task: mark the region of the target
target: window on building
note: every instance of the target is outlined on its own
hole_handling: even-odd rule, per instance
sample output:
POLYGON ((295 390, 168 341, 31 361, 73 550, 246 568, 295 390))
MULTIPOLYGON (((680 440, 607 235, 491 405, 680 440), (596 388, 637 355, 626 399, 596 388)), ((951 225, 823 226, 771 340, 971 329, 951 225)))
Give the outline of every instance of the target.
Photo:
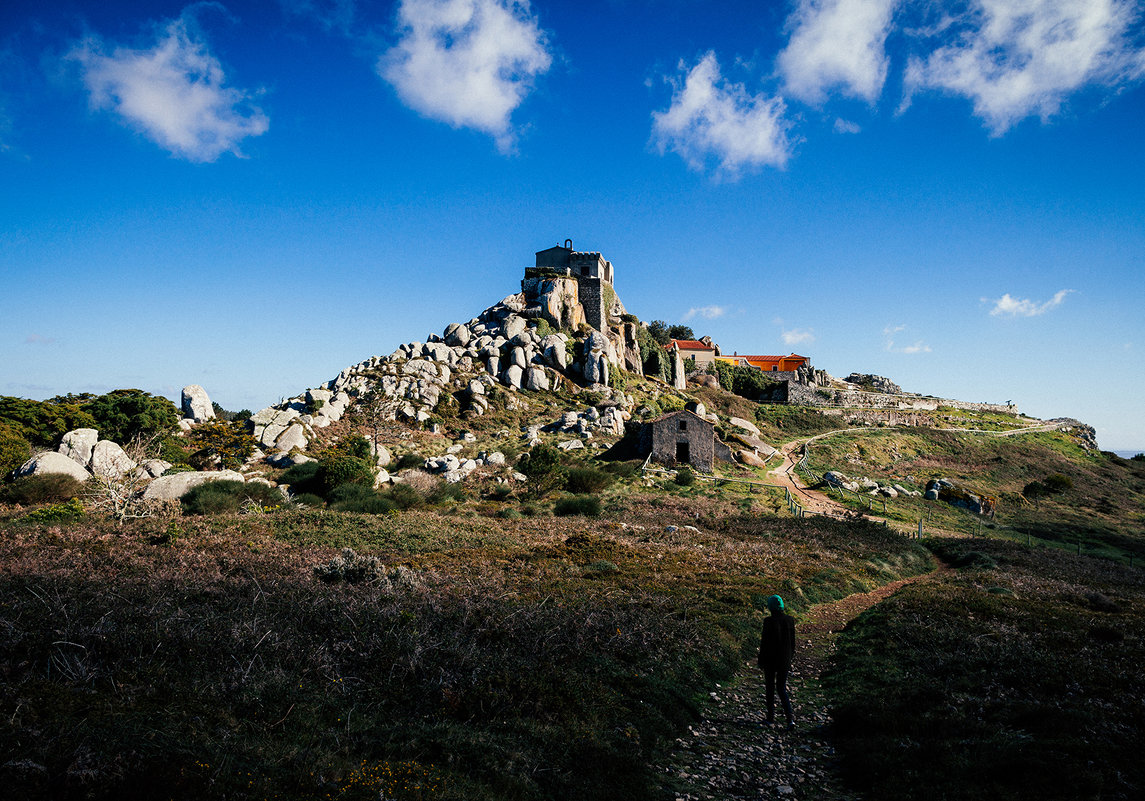
POLYGON ((687 430, 687 420, 678 420, 678 430, 683 431, 687 430))

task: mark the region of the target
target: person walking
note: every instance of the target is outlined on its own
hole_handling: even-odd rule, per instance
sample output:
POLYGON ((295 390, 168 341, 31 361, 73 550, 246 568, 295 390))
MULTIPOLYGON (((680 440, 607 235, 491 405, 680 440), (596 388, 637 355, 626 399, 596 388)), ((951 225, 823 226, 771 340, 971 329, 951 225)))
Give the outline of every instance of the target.
POLYGON ((787 681, 795 650, 795 624, 793 618, 784 612, 784 601, 779 595, 771 595, 766 602, 770 614, 763 622, 758 662, 765 675, 767 726, 774 722, 775 695, 777 691, 783 707, 788 731, 794 729, 794 718, 787 685, 787 681))

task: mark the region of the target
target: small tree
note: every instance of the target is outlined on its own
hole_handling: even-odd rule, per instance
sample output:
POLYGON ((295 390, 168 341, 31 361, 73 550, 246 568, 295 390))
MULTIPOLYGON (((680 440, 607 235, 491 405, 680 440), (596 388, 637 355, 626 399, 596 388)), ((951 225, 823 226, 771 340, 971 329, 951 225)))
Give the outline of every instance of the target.
POLYGON ((538 498, 562 486, 566 482, 565 473, 560 464, 559 451, 553 447, 542 443, 535 446, 524 456, 519 464, 520 470, 528 479, 527 494, 538 498))
POLYGON ((244 424, 234 422, 217 421, 198 424, 191 432, 190 439, 195 450, 189 461, 197 469, 210 469, 218 467, 236 469, 254 452, 257 443, 246 431, 244 424))

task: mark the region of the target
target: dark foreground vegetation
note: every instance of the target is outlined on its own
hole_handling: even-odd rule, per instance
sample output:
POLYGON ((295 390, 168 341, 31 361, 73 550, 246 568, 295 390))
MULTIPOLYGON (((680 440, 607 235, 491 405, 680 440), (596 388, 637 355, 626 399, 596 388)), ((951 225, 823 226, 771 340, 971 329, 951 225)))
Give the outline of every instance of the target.
POLYGON ((610 515, 630 521, 630 529, 604 519, 540 517, 516 520, 433 511, 363 516, 322 510, 130 521, 122 526, 90 519, 44 521, 15 515, 0 522, 0 784, 23 799, 107 798, 582 799, 650 794, 652 756, 684 730, 713 681, 726 676, 753 650, 763 597, 780 590, 796 609, 929 568, 929 558, 919 547, 874 525, 738 516, 733 510, 694 521, 695 498, 634 498, 610 515), (699 522, 698 531, 666 531, 664 522, 699 522))
POLYGON ((1145 582, 1140 571, 1103 560, 1065 556, 1059 551, 994 541, 938 540, 930 546, 955 569, 909 587, 858 619, 845 633, 826 686, 836 708, 836 722, 850 782, 874 798, 1008 801, 1014 799, 1129 801, 1145 797, 1145 667, 1145 582))

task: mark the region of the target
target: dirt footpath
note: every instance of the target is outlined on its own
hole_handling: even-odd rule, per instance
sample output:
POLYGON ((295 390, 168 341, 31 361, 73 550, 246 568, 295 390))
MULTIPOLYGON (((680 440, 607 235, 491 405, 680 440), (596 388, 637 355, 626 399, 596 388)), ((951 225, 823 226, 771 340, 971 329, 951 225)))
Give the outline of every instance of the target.
POLYGON ((927 576, 897 581, 867 593, 854 594, 833 603, 817 605, 797 619, 797 652, 789 684, 796 716, 796 730, 787 733, 782 725, 765 726, 765 696, 763 675, 752 660, 746 663, 732 681, 712 691, 701 720, 691 727, 687 736, 678 739, 668 761, 657 767, 663 799, 682 801, 731 801, 784 798, 830 801, 857 801, 858 796, 844 792, 839 779, 835 752, 825 729, 831 718, 819 688, 819 680, 834 650, 836 635, 854 618, 908 584, 927 576))

